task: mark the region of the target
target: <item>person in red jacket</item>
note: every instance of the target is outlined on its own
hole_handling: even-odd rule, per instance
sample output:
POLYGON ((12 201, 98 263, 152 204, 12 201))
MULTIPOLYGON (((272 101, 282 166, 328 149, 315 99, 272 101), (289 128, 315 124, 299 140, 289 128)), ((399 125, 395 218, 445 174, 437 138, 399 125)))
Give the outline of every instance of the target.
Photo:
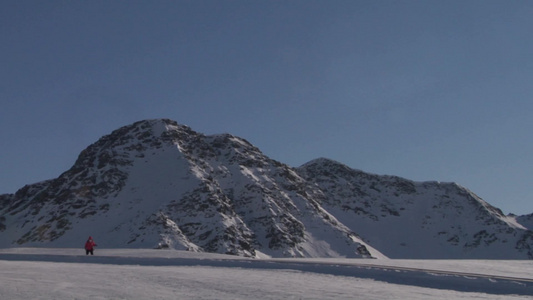
POLYGON ((91 236, 90 236, 85 244, 86 255, 89 255, 89 252, 92 256, 93 255, 94 247, 98 246, 97 245, 94 241, 91 236))

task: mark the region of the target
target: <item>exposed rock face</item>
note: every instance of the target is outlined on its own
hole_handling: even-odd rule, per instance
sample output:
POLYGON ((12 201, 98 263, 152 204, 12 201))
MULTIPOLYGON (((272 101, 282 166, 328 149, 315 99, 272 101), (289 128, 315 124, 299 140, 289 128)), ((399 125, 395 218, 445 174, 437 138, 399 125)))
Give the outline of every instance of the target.
POLYGON ((378 176, 351 169, 331 160, 319 159, 295 169, 267 157, 247 141, 229 134, 205 136, 169 119, 141 121, 121 128, 102 138, 83 151, 72 168, 55 179, 25 186, 14 194, 0 196, 0 247, 21 245, 36 246, 78 247, 88 235, 94 235, 101 247, 155 247, 214 252, 256 257, 267 255, 277 257, 372 257, 429 258, 532 258, 532 234, 469 191, 457 185, 432 182, 415 182, 392 176, 378 176))

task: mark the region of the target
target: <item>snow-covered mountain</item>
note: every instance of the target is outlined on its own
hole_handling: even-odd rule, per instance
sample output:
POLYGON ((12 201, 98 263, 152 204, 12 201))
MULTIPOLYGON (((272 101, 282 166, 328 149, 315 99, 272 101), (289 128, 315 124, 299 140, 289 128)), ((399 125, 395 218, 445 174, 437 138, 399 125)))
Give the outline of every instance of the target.
POLYGON ((524 215, 516 217, 517 222, 526 228, 530 230, 533 230, 533 212, 532 214, 526 215, 524 215))
POLYGON ((108 248, 136 248, 156 246, 257 257, 353 257, 442 258, 497 258, 520 259, 533 258, 533 233, 459 185, 430 182, 414 182, 396 177, 374 175, 351 169, 339 163, 325 159, 314 160, 299 168, 293 168, 269 158, 244 139, 228 134, 205 136, 166 118, 138 122, 114 131, 82 151, 72 168, 55 179, 25 186, 15 193, 0 196, 0 247, 21 245, 30 246, 77 247, 91 234, 100 246, 108 248))
POLYGON ((391 258, 477 258, 518 259, 533 258, 533 232, 516 222, 515 218, 506 216, 498 209, 492 206, 467 189, 454 183, 426 182, 416 182, 393 176, 379 176, 352 169, 340 163, 326 159, 318 159, 308 163, 297 169, 298 173, 309 182, 316 184, 322 193, 320 202, 323 208, 332 214, 342 223, 358 233, 365 241, 391 258))
POLYGON ((360 240, 351 230, 339 222, 319 205, 308 193, 317 193, 290 167, 270 159, 245 140, 228 134, 205 136, 169 120, 150 120, 123 127, 104 137, 83 151, 72 168, 55 179, 26 186, 12 195, 3 195, 0 199, 2 229, 0 246, 52 244, 58 246, 74 246, 87 236, 94 235, 99 244, 109 247, 153 247, 160 244, 173 248, 251 256, 285 256, 308 257, 330 256, 363 257, 383 257, 379 252, 360 240))

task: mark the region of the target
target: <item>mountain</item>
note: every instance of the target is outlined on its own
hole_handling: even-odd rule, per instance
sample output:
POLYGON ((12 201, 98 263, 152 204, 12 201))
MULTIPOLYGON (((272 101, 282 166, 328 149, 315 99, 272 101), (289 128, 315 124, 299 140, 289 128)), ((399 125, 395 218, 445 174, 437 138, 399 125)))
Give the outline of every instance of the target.
POLYGON ((532 214, 526 215, 524 215, 516 217, 516 221, 520 224, 526 228, 530 230, 533 230, 533 212, 532 214))
POLYGON ((358 233, 364 240, 390 258, 423 258, 427 259, 448 258, 477 258, 516 259, 533 258, 533 232, 527 230, 513 218, 505 216, 500 210, 492 206, 467 189, 454 183, 426 182, 416 182, 393 176, 379 176, 352 169, 340 163, 326 159, 317 159, 302 166, 296 170, 303 178, 319 187, 323 194, 320 202, 323 208, 332 214, 341 222, 358 233))
POLYGON ((23 187, 13 195, 5 195, 0 198, 2 227, 0 246, 52 244, 59 247, 76 247, 86 236, 93 235, 99 244, 108 247, 153 247, 159 244, 173 248, 251 256, 284 256, 307 257, 334 256, 359 257, 382 257, 380 252, 363 242, 348 228, 340 223, 308 195, 314 190, 288 166, 268 158, 246 140, 227 134, 206 136, 169 120, 147 120, 120 128, 91 145, 81 153, 72 168, 55 179, 23 187))
POLYGON ((475 258, 533 259, 533 234, 513 218, 506 216, 468 190, 453 183, 415 182, 397 177, 368 174, 327 159, 317 159, 295 169, 269 158, 244 139, 228 134, 206 136, 168 119, 141 121, 118 129, 100 139, 82 152, 73 166, 57 178, 25 186, 15 193, 0 196, 0 247, 31 246, 80 247, 87 236, 92 235, 101 247, 112 248, 164 247, 256 257, 314 257, 475 258))

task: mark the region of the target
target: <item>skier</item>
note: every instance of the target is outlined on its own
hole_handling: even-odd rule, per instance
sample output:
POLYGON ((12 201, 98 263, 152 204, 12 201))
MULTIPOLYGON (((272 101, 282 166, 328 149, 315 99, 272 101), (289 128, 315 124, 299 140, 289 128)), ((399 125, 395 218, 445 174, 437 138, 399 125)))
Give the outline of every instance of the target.
POLYGON ((89 255, 89 252, 92 256, 93 255, 94 247, 98 246, 97 245, 94 241, 90 235, 86 243, 85 244, 86 255, 89 255))

